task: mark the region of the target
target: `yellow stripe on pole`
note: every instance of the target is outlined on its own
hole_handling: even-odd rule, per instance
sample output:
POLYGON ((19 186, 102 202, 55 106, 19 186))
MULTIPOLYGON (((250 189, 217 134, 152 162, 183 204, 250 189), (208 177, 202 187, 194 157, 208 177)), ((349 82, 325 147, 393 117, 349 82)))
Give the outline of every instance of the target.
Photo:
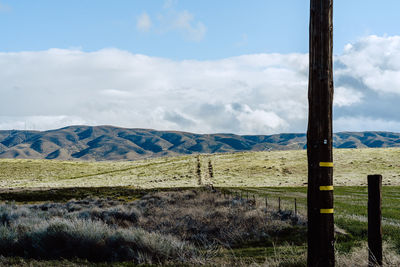
POLYGON ((319 165, 321 167, 333 167, 333 165, 334 167, 333 162, 320 162, 319 165))
POLYGON ((330 214, 334 213, 334 209, 320 209, 320 213, 323 214, 330 214))
POLYGON ((333 186, 321 186, 319 187, 320 191, 330 191, 334 190, 333 186))

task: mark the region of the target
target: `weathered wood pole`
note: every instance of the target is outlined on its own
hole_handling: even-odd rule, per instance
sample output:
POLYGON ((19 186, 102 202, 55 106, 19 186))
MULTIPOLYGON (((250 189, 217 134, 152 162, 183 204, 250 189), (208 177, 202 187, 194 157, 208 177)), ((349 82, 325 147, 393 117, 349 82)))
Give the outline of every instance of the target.
POLYGON ((282 198, 278 197, 278 210, 280 213, 281 209, 281 199, 282 198))
POLYGON ((214 176, 212 163, 210 159, 209 159, 208 163, 208 167, 209 177, 211 181, 213 180, 214 176))
POLYGON ((381 215, 381 206, 382 196, 381 192, 382 184, 382 175, 368 175, 368 236, 369 258, 369 266, 382 266, 382 238, 381 215))
POLYGON ((196 172, 198 180, 198 185, 201 186, 203 184, 201 174, 201 166, 200 157, 198 154, 196 158, 197 158, 196 172))
POLYGON ((334 257, 334 228, 333 205, 333 166, 332 143, 332 110, 333 94, 334 90, 333 85, 333 74, 332 65, 333 29, 332 16, 333 8, 333 0, 310 0, 310 9, 309 58, 309 86, 308 90, 309 106, 309 115, 307 137, 308 175, 308 194, 307 198, 308 216, 308 255, 307 262, 308 266, 334 266, 335 262, 334 257))

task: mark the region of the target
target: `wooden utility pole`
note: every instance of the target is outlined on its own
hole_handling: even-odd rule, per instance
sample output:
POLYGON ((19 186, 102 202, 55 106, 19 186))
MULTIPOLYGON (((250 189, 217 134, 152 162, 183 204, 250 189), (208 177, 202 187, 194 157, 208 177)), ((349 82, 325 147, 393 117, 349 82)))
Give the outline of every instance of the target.
POLYGON ((333 41, 333 26, 332 22, 333 0, 310 0, 310 7, 309 59, 309 89, 308 93, 309 103, 309 116, 307 136, 308 178, 308 256, 307 262, 309 266, 334 266, 334 229, 333 206, 333 166, 332 143, 332 114, 333 88, 332 53, 333 41))
POLYGON ((381 191, 382 185, 382 175, 368 175, 368 236, 369 258, 369 266, 382 266, 382 238, 381 215, 381 209, 382 195, 381 191))

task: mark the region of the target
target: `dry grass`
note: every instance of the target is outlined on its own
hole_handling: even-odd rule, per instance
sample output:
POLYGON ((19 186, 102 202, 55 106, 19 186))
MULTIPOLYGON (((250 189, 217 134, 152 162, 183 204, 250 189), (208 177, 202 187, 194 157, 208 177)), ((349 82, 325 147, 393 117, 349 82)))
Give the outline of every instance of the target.
POLYGON ((293 243, 304 243, 306 229, 304 218, 295 216, 290 212, 268 210, 251 200, 225 197, 218 192, 203 189, 177 192, 161 192, 151 193, 136 201, 126 202, 108 199, 94 199, 72 200, 66 203, 51 203, 18 205, 10 204, 0 205, 0 255, 11 257, 24 257, 43 260, 80 258, 92 261, 131 261, 135 263, 153 263, 157 264, 172 263, 198 264, 212 262, 211 257, 216 257, 218 248, 228 249, 255 244, 271 245, 281 240, 289 240, 293 243))
MULTIPOLYGON (((251 266, 255 267, 258 266, 269 267, 292 266, 307 266, 307 256, 305 250, 301 251, 292 246, 286 245, 275 249, 274 253, 271 257, 267 257, 263 263, 255 263, 257 262, 249 263, 236 258, 230 259, 225 259, 219 263, 222 266, 251 266)), ((336 250, 335 261, 336 266, 345 267, 364 267, 368 266, 368 249, 366 243, 362 243, 361 245, 355 248, 350 253, 341 253, 336 250)), ((388 243, 383 243, 383 249, 384 253, 383 258, 383 266, 392 267, 400 266, 400 255, 396 252, 395 248, 388 243)))
MULTIPOLYGON (((355 267, 361 267, 368 266, 368 248, 367 243, 362 243, 361 245, 353 249, 350 253, 346 253, 342 254, 336 253, 336 261, 338 266, 355 267)), ((400 255, 396 252, 395 248, 387 242, 383 244, 383 266, 400 266, 400 255)))
POLYGON ((3 267, 50 267, 48 266, 55 267, 74 267, 91 266, 95 266, 89 262, 85 260, 78 260, 70 261, 63 259, 65 260, 41 260, 29 259, 18 257, 6 257, 0 256, 0 266, 3 267))
MULTIPOLYGON (((199 186, 199 177, 197 171, 198 164, 196 156, 182 156, 151 159, 129 162, 77 162, 65 161, 0 159, 0 188, 43 187, 75 187, 130 186, 144 188, 194 187, 199 186)), ((251 152, 223 154, 200 155, 201 169, 201 178, 204 184, 212 182, 214 186, 231 187, 296 186, 304 186, 307 178, 306 157, 306 150, 294 150, 291 151, 251 152), (213 177, 211 179, 208 161, 212 162, 213 177)), ((366 174, 381 173, 384 178, 384 185, 400 185, 400 163, 393 162, 394 158, 400 158, 400 148, 378 148, 376 149, 334 149, 334 159, 335 163, 334 180, 334 185, 366 185, 366 174)))
MULTIPOLYGON (((265 204, 260 198, 254 203, 252 196, 248 199, 238 197, 234 194, 229 196, 210 189, 196 189, 198 190, 164 191, 150 193, 135 201, 129 202, 114 199, 90 198, 59 203, 25 204, 21 205, 9 204, 0 205, 0 254, 8 256, 0 259, 0 265, 44 266, 43 262, 60 266, 81 266, 92 265, 92 261, 106 261, 115 263, 128 260, 132 263, 177 264, 197 265, 202 264, 211 264, 219 266, 306 266, 306 225, 304 216, 297 217, 290 211, 277 212, 275 201, 269 201, 269 209, 265 210, 265 204), (67 259, 59 262, 53 261, 60 258, 67 259), (22 256, 32 258, 17 258, 22 256)), ((362 241, 353 243, 351 251, 341 249, 342 244, 338 244, 336 255, 337 266, 366 266, 368 257, 366 245, 362 241)), ((400 266, 400 257, 392 243, 386 242, 384 249, 385 266, 400 266)))
MULTIPOLYGON (((41 233, 55 222, 55 218, 63 218, 62 224, 81 229, 72 222, 96 222, 105 234, 103 239, 98 239, 101 244, 118 234, 118 230, 141 229, 148 236, 155 233, 173 247, 172 252, 181 251, 179 255, 187 255, 179 249, 176 242, 181 242, 208 252, 194 257, 188 256, 186 262, 206 263, 212 256, 212 261, 227 266, 250 265, 253 255, 250 248, 255 248, 259 243, 270 248, 274 243, 277 247, 276 253, 269 253, 267 258, 254 260, 253 266, 262 263, 266 266, 304 266, 306 256, 298 246, 281 246, 289 240, 289 244, 305 242, 302 221, 292 221, 293 216, 287 213, 265 212, 258 200, 256 206, 238 199, 225 199, 217 194, 211 195, 200 190, 195 191, 151 193, 138 201, 127 203, 112 200, 96 199, 77 200, 61 204, 54 203, 18 206, 16 210, 9 210, 0 214, 3 229, 11 229, 14 221, 22 226, 34 223, 41 226, 32 232, 36 236, 48 237, 41 233), (234 251, 228 256, 215 258, 216 248, 234 251), (238 251, 244 246, 249 246, 248 256, 245 260, 238 251), (36 214, 40 220, 31 220, 27 219, 32 212, 36 214)), ((18 188, 37 187, 72 187, 129 186, 126 188, 199 187, 196 155, 195 156, 170 157, 129 162, 73 162, 38 160, 0 160, 0 191, 18 191, 18 188)), ((255 152, 227 154, 200 155, 200 176, 203 184, 213 184, 217 187, 241 187, 236 190, 253 186, 247 191, 261 195, 298 197, 299 204, 305 203, 305 187, 294 189, 285 186, 305 186, 306 178, 306 155, 304 150, 291 151, 255 152), (266 190, 263 186, 273 186, 286 187, 266 190), (210 160, 212 164, 212 176, 208 168, 210 160)), ((400 185, 400 163, 393 162, 393 158, 400 158, 400 148, 388 149, 343 149, 334 151, 335 165, 335 185, 365 185, 366 174, 379 173, 384 177, 384 185, 400 185)), ((356 224, 352 228, 351 223, 365 221, 366 192, 364 188, 339 187, 335 192, 337 221, 344 229, 347 223, 353 235, 363 232, 364 225, 356 224)), ((388 226, 398 229, 397 188, 388 186, 383 189, 397 193, 383 195, 392 198, 384 203, 384 231, 388 226)), ((348 254, 337 253, 338 266, 366 266, 367 252, 365 246, 351 250, 348 254)), ((388 244, 384 251, 387 266, 400 266, 399 256, 388 244)), ((136 258, 135 262, 169 262, 171 258, 153 259, 151 253, 144 258, 136 258)), ((13 260, 0 258, 0 265, 12 265, 13 260)), ((389 230, 388 234, 396 244, 398 236, 389 230)), ((130 248, 131 242, 122 240, 123 248, 130 248)), ((23 233, 24 226, 10 232, 23 233)), ((71 233, 71 229, 67 227, 64 233, 71 233)), ((154 251, 160 248, 155 244, 154 251)))
POLYGON ((157 231, 164 234, 169 234, 198 245, 221 245, 229 248, 241 246, 245 244, 261 243, 267 245, 280 240, 289 239, 294 242, 303 243, 306 229, 304 217, 295 216, 291 211, 284 211, 278 212, 274 209, 265 210, 264 204, 257 199, 255 204, 252 198, 248 200, 240 197, 228 197, 218 192, 212 193, 200 189, 180 192, 161 192, 147 195, 137 202, 137 207, 144 214, 139 219, 138 225, 149 231, 157 231))

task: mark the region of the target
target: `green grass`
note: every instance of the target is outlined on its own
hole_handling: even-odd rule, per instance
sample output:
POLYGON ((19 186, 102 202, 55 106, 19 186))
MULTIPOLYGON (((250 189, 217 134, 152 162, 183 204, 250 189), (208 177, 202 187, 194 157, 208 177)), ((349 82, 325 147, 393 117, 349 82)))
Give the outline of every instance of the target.
MULTIPOLYGON (((367 204, 368 198, 366 186, 336 186, 334 192, 335 220, 335 224, 347 232, 348 236, 338 236, 336 246, 339 251, 347 252, 352 248, 367 240, 367 204)), ((394 243, 399 253, 400 251, 400 186, 382 186, 382 220, 383 236, 384 240, 394 243)), ((270 204, 276 208, 278 198, 280 196, 282 209, 294 209, 294 198, 296 198, 298 206, 299 212, 304 214, 306 213, 307 189, 303 187, 273 187, 251 188, 247 187, 243 188, 236 188, 226 188, 234 192, 242 191, 245 196, 247 191, 251 196, 254 194, 264 199, 266 195, 270 204)))

